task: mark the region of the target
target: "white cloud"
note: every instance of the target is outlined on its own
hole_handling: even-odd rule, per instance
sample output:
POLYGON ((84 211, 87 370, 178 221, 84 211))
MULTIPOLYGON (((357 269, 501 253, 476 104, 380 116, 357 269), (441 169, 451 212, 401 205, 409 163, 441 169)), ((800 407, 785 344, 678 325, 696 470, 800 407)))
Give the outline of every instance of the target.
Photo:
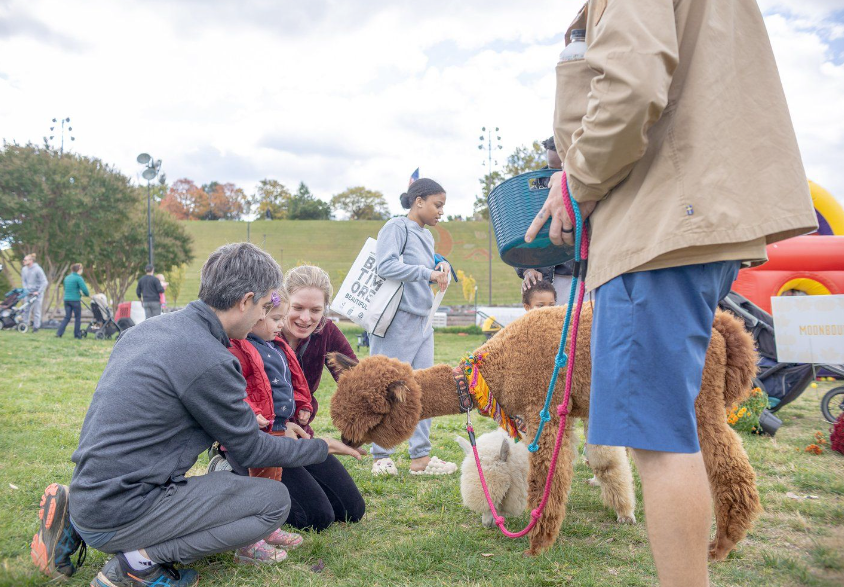
MULTIPOLYGON (((152 1, 132 4, 102 0, 71 3, 58 0, 0 1, 0 136, 8 140, 41 142, 52 117, 71 116, 78 151, 100 157, 133 176, 139 171, 134 156, 145 150, 162 159, 168 178, 190 177, 199 183, 232 180, 248 190, 262 177, 274 177, 294 188, 301 179, 325 199, 351 185, 362 185, 385 192, 394 212, 399 212, 398 197, 415 167, 444 184, 449 193, 448 213, 469 213, 484 167, 477 146, 481 126, 499 125, 504 146, 499 162, 516 146, 550 136, 554 89, 553 68, 562 34, 579 4, 547 0, 517 3, 500 0, 370 2, 343 0, 225 2, 217 0, 152 1)), ((842 118, 835 110, 844 100, 841 66, 832 54, 829 43, 844 36, 844 24, 830 16, 841 0, 761 0, 808 171, 813 178, 844 200, 844 170, 834 162, 842 157, 842 118)))

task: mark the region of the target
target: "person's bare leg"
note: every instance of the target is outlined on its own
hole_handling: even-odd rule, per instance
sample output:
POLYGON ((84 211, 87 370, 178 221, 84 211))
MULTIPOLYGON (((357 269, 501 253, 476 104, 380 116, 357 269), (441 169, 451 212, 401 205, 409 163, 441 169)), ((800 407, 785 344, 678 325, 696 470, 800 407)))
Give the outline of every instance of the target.
POLYGON ((415 471, 424 471, 431 459, 430 456, 427 455, 422 457, 411 459, 410 470, 415 471))
POLYGON ((708 587, 708 546, 711 523, 711 499, 707 475, 701 453, 672 453, 633 449, 633 455, 642 480, 645 516, 649 540, 661 587, 708 587))

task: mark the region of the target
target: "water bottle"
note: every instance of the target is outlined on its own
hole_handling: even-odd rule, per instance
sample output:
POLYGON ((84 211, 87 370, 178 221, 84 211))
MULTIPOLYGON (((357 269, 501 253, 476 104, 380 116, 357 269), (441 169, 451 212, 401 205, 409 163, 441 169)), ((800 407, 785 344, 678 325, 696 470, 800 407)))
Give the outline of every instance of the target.
POLYGON ((584 59, 587 46, 585 39, 585 29, 574 29, 571 33, 571 41, 560 54, 559 62, 563 62, 584 59))

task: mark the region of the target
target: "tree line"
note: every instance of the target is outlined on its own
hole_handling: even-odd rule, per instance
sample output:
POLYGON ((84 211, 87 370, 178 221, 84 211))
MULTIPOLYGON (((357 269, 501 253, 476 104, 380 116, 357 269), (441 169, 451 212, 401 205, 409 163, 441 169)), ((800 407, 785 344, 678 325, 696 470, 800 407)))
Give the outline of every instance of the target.
POLYGON ((179 220, 239 220, 252 215, 269 220, 329 220, 341 213, 351 220, 382 220, 390 218, 389 207, 382 193, 359 186, 349 188, 334 196, 329 203, 314 196, 304 182, 300 182, 297 191, 292 191, 276 179, 265 178, 260 181, 252 194, 248 194, 241 188, 232 183, 213 182, 199 186, 188 178, 179 179, 171 185, 167 184, 166 176, 161 176, 154 189, 155 198, 160 208, 179 220))

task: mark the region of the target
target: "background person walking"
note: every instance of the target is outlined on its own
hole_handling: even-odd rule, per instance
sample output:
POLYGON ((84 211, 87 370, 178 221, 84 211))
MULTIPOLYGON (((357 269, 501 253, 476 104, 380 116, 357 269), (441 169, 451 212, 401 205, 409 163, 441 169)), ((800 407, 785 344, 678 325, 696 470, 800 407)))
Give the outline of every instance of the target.
POLYGON ((148 264, 145 268, 146 274, 139 279, 136 289, 136 294, 142 302, 145 313, 145 318, 150 318, 161 314, 162 300, 161 296, 165 291, 161 282, 157 277, 153 275, 154 265, 148 264))
POLYGON ((74 327, 74 338, 78 339, 82 338, 81 323, 81 295, 90 296, 87 286, 82 277, 83 267, 80 263, 76 263, 71 266, 71 273, 63 280, 64 296, 64 309, 65 315, 57 331, 56 336, 61 338, 71 318, 71 313, 75 316, 74 327))
POLYGON ((32 332, 37 332, 41 326, 41 316, 43 295, 48 286, 48 281, 44 272, 40 265, 36 261, 36 253, 31 253, 24 257, 21 275, 22 287, 36 294, 36 298, 26 311, 24 317, 24 323, 29 324, 31 317, 33 327, 32 332))

